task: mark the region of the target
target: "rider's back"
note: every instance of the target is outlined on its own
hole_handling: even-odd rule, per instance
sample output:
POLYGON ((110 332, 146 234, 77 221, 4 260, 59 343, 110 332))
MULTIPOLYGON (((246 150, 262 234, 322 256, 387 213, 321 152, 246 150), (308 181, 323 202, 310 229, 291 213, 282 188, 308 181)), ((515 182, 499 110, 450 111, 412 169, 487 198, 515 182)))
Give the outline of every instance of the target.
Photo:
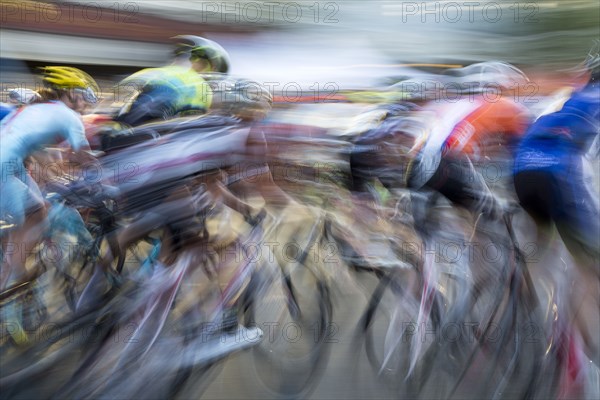
POLYGON ((482 97, 477 100, 476 106, 473 111, 462 120, 454 129, 447 142, 447 146, 451 149, 455 149, 470 154, 474 154, 479 146, 491 135, 504 135, 508 138, 519 137, 525 133, 529 119, 529 114, 525 107, 513 100, 507 97, 502 97, 492 100, 482 97), (470 129, 465 129, 463 125, 467 125, 470 129), (466 134, 466 138, 462 137, 466 134))
POLYGON ((2 121, 1 130, 2 156, 9 155, 13 157, 24 158, 34 151, 41 149, 43 146, 57 143, 66 139, 75 151, 87 145, 84 128, 79 114, 72 110, 60 101, 51 101, 49 102, 25 106, 2 121))
POLYGON ((212 93, 210 87, 200 75, 191 69, 175 65, 165 67, 144 69, 123 80, 120 85, 133 85, 139 93, 130 105, 129 109, 123 110, 121 114, 117 119, 132 125, 138 125, 159 118, 171 117, 181 112, 193 110, 198 111, 208 111, 212 102, 212 93))
POLYGON ((432 130, 427 146, 434 144, 438 149, 443 147, 445 151, 464 153, 473 156, 486 139, 494 135, 503 135, 508 138, 519 137, 524 134, 529 120, 529 113, 525 107, 513 100, 507 97, 488 98, 484 96, 476 96, 471 98, 465 98, 452 102, 428 105, 425 111, 432 111, 438 115, 439 121, 432 130))
POLYGON ((541 117, 531 126, 519 148, 517 162, 515 166, 516 172, 528 169, 551 169, 563 166, 568 166, 568 158, 574 156, 581 156, 587 149, 592 140, 598 135, 600 124, 600 88, 591 85, 574 94, 563 106, 559 111, 541 117))

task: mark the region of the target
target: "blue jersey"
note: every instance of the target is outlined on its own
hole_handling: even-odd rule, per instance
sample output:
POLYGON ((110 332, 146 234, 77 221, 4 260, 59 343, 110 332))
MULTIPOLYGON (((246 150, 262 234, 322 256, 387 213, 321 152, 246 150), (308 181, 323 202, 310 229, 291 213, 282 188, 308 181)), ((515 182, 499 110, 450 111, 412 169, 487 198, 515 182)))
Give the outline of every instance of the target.
POLYGON ((24 223, 28 209, 43 205, 42 195, 37 185, 28 172, 24 164, 25 159, 46 146, 67 140, 71 146, 76 151, 89 146, 81 116, 60 101, 50 102, 23 106, 0 122, 0 170, 2 178, 0 201, 0 219, 19 225, 24 223))
POLYGON ((0 103, 0 120, 2 120, 3 119, 13 111, 14 111, 16 107, 12 105, 4 103, 0 103))
POLYGON ((576 93, 563 105, 562 109, 554 113, 539 118, 528 130, 517 151, 515 162, 515 173, 528 170, 536 170, 565 171, 572 166, 573 157, 580 157, 587 151, 589 146, 600 130, 600 87, 589 86, 576 93))

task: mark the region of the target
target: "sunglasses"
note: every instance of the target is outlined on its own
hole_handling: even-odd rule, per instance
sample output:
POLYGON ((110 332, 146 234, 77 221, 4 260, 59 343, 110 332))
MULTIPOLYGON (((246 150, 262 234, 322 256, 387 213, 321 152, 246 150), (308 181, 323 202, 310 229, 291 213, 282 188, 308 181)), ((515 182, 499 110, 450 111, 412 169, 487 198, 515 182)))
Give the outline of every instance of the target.
POLYGON ((98 98, 95 93, 91 88, 74 88, 73 91, 75 93, 81 94, 84 100, 89 103, 93 103, 91 104, 97 103, 98 99, 98 98))

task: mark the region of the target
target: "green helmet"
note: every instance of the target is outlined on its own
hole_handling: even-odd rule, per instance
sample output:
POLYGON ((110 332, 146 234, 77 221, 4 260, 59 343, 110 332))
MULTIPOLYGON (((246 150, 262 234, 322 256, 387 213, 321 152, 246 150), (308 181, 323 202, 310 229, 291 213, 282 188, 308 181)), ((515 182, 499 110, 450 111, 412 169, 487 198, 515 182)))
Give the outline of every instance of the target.
POLYGON ((228 74, 230 67, 230 60, 227 51, 217 43, 211 40, 197 36, 189 35, 182 35, 172 38, 177 41, 175 52, 176 56, 179 56, 185 54, 189 54, 190 59, 193 60, 194 58, 205 59, 211 64, 213 72, 224 74, 228 74))

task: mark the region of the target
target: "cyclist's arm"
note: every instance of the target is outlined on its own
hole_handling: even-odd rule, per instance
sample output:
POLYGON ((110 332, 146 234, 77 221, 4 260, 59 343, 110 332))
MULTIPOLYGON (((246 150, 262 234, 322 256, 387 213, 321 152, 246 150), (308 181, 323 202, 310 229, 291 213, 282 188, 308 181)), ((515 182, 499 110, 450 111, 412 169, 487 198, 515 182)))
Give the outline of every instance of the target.
POLYGON ((90 153, 91 149, 85 133, 85 129, 82 120, 74 112, 65 120, 66 128, 66 140, 70 146, 73 152, 72 156, 70 158, 71 161, 82 166, 92 164, 96 165, 97 163, 96 159, 90 153))

